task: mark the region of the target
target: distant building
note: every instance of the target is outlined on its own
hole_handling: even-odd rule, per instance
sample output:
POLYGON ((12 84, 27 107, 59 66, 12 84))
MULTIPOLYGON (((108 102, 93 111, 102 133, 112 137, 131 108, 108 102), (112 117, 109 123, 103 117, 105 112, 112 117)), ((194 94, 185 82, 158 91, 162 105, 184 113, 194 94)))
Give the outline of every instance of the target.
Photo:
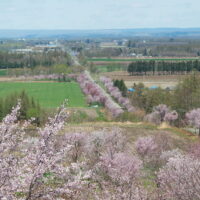
POLYGON ((23 53, 24 54, 33 52, 33 49, 29 48, 27 49, 14 49, 10 51, 13 53, 23 53))
POLYGON ((136 53, 130 53, 129 56, 132 57, 136 57, 137 56, 136 53))
POLYGON ((154 90, 160 88, 157 86, 153 86, 149 87, 150 90, 154 90))
POLYGON ((115 42, 101 42, 100 45, 101 48, 107 48, 112 47, 116 47, 119 45, 115 42))
POLYGON ((137 54, 136 57, 143 57, 143 54, 137 54))
POLYGON ((135 92, 135 89, 134 88, 130 88, 129 87, 128 92, 135 92))
POLYGON ((37 45, 33 47, 33 49, 35 52, 40 51, 44 51, 42 52, 46 51, 50 51, 61 50, 61 49, 62 48, 57 45, 53 44, 47 44, 45 45, 37 45))
POLYGON ((50 51, 62 50, 63 49, 59 46, 54 44, 44 44, 46 45, 41 45, 27 46, 27 48, 23 49, 14 49, 10 51, 13 53, 21 53, 25 54, 34 52, 37 53, 49 52, 50 51))

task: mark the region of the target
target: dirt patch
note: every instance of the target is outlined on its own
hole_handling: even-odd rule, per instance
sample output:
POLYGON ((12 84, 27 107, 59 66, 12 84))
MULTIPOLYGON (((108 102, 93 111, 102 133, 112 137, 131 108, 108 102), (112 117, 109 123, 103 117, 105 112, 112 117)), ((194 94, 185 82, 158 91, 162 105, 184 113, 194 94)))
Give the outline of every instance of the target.
POLYGON ((94 119, 98 117, 98 115, 96 111, 96 109, 90 108, 68 108, 68 109, 70 113, 74 113, 80 111, 86 113, 90 118, 94 118, 94 119))

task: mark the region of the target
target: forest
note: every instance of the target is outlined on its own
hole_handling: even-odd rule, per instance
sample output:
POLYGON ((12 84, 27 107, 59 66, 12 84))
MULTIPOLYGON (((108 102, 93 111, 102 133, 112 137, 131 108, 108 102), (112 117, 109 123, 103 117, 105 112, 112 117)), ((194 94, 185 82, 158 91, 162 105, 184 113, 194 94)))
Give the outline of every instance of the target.
POLYGON ((0 51, 0 69, 13 68, 33 68, 37 66, 45 66, 47 67, 58 64, 62 64, 71 65, 72 63, 72 61, 70 57, 66 52, 60 51, 47 52, 35 53, 33 53, 35 52, 26 54, 20 53, 16 53, 4 51, 0 51))

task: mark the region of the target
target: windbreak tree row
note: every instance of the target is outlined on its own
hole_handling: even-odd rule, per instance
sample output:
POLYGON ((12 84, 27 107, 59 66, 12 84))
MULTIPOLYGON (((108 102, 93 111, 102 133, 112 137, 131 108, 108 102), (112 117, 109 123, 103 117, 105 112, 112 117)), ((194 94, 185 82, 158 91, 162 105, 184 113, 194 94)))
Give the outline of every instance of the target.
POLYGON ((180 74, 180 75, 189 73, 190 72, 193 70, 195 70, 200 71, 200 61, 197 60, 193 61, 183 61, 171 62, 161 61, 157 61, 151 60, 153 61, 137 61, 130 63, 127 70, 130 75, 176 75, 180 74))

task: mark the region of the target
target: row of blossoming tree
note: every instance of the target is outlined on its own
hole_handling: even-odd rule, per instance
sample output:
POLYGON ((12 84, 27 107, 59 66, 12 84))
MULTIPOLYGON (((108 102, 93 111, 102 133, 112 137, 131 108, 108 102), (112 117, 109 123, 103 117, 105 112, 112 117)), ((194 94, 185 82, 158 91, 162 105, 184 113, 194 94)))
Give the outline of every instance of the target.
POLYGON ((98 102, 105 106, 112 114, 115 117, 119 116, 123 111, 118 104, 115 103, 110 96, 106 94, 106 93, 92 78, 88 72, 84 72, 77 77, 77 81, 80 85, 81 88, 83 92, 87 97, 88 104, 89 103, 98 102))
POLYGON ((61 73, 63 74, 43 74, 37 75, 27 76, 23 76, 15 77, 16 80, 57 80, 55 81, 59 80, 64 81, 75 78, 77 76, 74 74, 67 74, 61 73))
POLYGON ((103 76, 99 78, 101 79, 100 80, 104 85, 109 93, 113 98, 117 100, 117 102, 127 109, 129 113, 130 112, 133 112, 135 109, 131 104, 128 98, 123 97, 123 96, 120 90, 116 87, 114 85, 113 81, 111 79, 104 76, 103 76))
POLYGON ((174 138, 163 134, 139 138, 135 144, 136 151, 132 151, 132 146, 124 135, 120 129, 107 130, 105 129, 91 133, 65 133, 62 131, 67 115, 66 109, 62 106, 54 118, 51 118, 44 128, 38 129, 37 134, 33 137, 27 133, 26 129, 32 120, 22 123, 18 123, 17 118, 20 108, 20 103, 5 117, 0 127, 0 199, 47 200, 61 199, 66 200, 70 199, 75 200, 94 199, 123 200, 142 200, 159 199, 163 200, 180 199, 184 200, 195 199, 200 199, 200 145, 195 146, 188 152, 184 152, 179 149, 176 149, 173 143, 174 138), (149 176, 145 170, 146 166, 155 169, 154 187, 149 189, 144 187, 144 178, 149 176))

